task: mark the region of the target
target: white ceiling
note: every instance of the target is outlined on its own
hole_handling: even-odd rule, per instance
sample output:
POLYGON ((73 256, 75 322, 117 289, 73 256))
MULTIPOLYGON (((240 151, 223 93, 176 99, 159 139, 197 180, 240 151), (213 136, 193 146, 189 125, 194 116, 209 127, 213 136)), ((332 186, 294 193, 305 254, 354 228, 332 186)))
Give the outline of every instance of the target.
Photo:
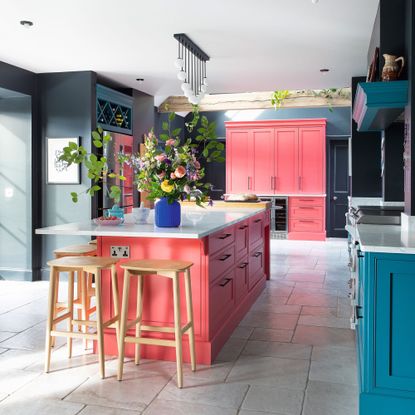
POLYGON ((37 72, 93 70, 126 86, 137 88, 160 98, 181 93, 180 86, 173 63, 177 53, 177 43, 173 37, 173 33, 185 33, 211 57, 207 71, 211 93, 224 93, 289 89, 316 88, 349 86, 351 75, 366 75, 366 55, 378 0, 321 0, 315 5, 309 0, 163 0, 72 0, 68 1, 44 0, 15 0, 2 3, 0 18, 0 60, 37 72), (23 19, 34 21, 34 26, 28 30, 18 23, 23 19), (324 76, 319 72, 319 68, 329 68, 330 72, 324 76), (138 87, 136 77, 145 78, 145 82, 138 87))

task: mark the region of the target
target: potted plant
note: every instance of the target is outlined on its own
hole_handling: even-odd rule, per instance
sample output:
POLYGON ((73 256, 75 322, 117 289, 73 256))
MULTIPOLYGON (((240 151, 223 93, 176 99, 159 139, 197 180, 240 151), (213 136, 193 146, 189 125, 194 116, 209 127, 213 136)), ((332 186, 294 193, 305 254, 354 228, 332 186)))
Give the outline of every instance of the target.
MULTIPOLYGON (((167 120, 162 123, 162 132, 158 139, 152 130, 144 138, 144 154, 135 154, 129 155, 122 153, 116 155, 120 169, 126 164, 134 169, 135 182, 139 191, 146 191, 148 200, 157 200, 155 207, 155 225, 161 227, 175 227, 180 225, 181 213, 180 200, 194 200, 197 205, 201 206, 206 197, 211 185, 202 181, 205 175, 203 164, 211 161, 224 162, 223 151, 225 145, 216 139, 216 124, 208 121, 207 117, 199 115, 198 108, 194 106, 192 120, 185 125, 188 132, 197 131, 195 139, 188 138, 180 141, 181 128, 171 129, 171 125, 175 117, 175 113, 170 113, 167 120)), ((127 179, 119 172, 108 172, 107 158, 87 153, 85 148, 71 142, 59 159, 69 164, 76 163, 85 165, 92 185, 85 192, 91 196, 102 189, 103 182, 106 177, 123 181, 127 179)), ((93 144, 96 148, 100 148, 108 144, 112 137, 99 128, 92 132, 93 144)), ((116 205, 120 198, 121 191, 119 186, 114 185, 108 190, 116 205)), ((75 192, 71 194, 73 202, 77 202, 79 194, 75 192)))

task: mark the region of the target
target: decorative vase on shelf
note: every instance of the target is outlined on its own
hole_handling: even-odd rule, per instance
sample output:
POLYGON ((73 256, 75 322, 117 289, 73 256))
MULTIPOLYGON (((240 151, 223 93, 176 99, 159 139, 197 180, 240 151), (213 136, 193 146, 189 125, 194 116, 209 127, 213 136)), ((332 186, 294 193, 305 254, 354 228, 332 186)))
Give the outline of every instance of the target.
POLYGON ((181 204, 177 201, 173 201, 173 203, 169 203, 167 197, 162 197, 155 205, 155 225, 158 227, 176 227, 180 226, 181 220, 181 204))
POLYGON ((124 217, 124 209, 120 207, 119 206, 118 204, 114 204, 110 210, 109 208, 106 212, 106 216, 110 216, 117 217, 123 219, 124 217))
POLYGON ((394 55, 384 54, 385 63, 382 70, 382 81, 391 81, 398 80, 401 74, 404 67, 405 63, 404 57, 398 57, 394 55), (400 60, 400 66, 398 63, 400 60))

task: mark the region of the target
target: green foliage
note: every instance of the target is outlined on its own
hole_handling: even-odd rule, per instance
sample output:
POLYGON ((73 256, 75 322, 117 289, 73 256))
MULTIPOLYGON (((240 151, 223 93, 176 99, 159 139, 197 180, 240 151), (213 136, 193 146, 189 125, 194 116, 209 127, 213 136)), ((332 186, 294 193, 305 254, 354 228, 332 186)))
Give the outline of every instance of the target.
POLYGON ((281 108, 282 105, 284 101, 290 94, 291 93, 287 90, 275 90, 272 95, 271 98, 271 103, 276 111, 281 108))

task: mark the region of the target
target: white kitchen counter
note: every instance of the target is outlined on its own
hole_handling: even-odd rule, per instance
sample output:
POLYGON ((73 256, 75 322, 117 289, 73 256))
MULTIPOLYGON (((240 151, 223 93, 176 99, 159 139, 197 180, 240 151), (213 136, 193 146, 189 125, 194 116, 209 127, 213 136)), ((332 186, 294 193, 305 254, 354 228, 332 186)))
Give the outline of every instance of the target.
MULTIPOLYGON (((359 224, 356 231, 354 238, 360 242, 361 251, 366 252, 393 253, 411 254, 415 254, 415 233, 402 232, 400 225, 379 225, 359 224)), ((353 236, 353 226, 351 229, 346 228, 353 236)))
POLYGON ((227 207, 211 207, 203 208, 182 206, 182 223, 180 227, 176 228, 158 228, 153 224, 124 224, 117 226, 102 226, 96 225, 92 222, 76 223, 63 224, 59 225, 36 229, 36 234, 53 235, 72 235, 95 236, 139 237, 166 238, 199 239, 239 222, 266 210, 264 207, 241 208, 227 207))

